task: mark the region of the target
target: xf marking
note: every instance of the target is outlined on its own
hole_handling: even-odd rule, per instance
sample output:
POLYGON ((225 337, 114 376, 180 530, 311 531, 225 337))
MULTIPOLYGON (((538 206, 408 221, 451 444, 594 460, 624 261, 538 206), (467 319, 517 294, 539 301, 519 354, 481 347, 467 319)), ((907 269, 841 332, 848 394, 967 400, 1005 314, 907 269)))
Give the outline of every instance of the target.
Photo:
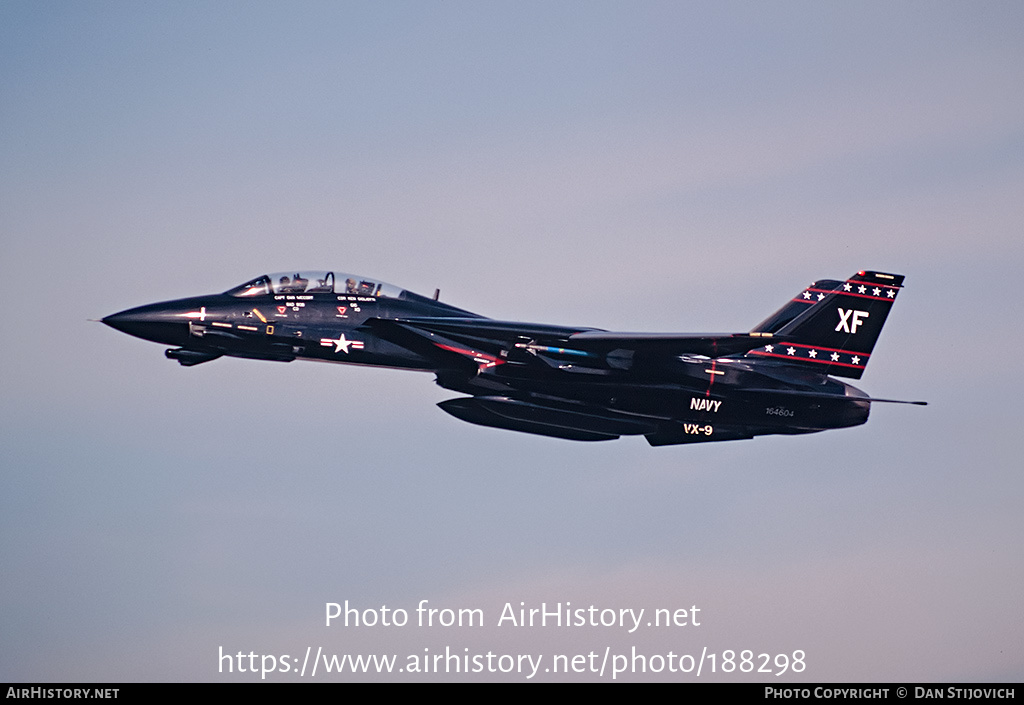
POLYGON ((869 318, 869 313, 865 311, 837 308, 838 312, 840 316, 840 320, 835 329, 836 332, 843 332, 855 334, 857 330, 864 322, 861 318, 869 318))

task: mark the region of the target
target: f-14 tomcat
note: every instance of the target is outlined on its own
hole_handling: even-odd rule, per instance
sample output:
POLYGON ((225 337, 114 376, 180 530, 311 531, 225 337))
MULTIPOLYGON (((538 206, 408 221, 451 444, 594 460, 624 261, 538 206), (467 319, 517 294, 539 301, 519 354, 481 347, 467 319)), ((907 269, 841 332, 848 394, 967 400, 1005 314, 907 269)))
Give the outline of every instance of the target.
POLYGON ((811 284, 749 332, 730 334, 623 333, 587 328, 493 320, 417 294, 372 279, 333 271, 292 271, 258 277, 225 292, 141 306, 105 317, 103 323, 133 336, 171 346, 164 354, 187 368, 225 356, 286 362, 303 359, 431 371, 441 387, 466 395, 439 403, 451 416, 480 425, 579 441, 613 440, 623 435, 643 435, 652 446, 743 439, 770 434, 798 434, 859 425, 867 420, 872 402, 896 400, 876 399, 834 377, 861 378, 887 316, 903 284, 904 276, 863 270, 844 281, 824 279, 811 284))

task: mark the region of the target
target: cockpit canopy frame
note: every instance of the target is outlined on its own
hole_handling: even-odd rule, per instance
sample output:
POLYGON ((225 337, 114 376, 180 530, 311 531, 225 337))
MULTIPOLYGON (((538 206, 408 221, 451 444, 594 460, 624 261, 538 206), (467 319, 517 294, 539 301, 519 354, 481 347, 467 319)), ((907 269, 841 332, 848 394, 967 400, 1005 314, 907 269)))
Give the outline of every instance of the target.
POLYGON ((405 290, 393 285, 352 274, 339 272, 318 270, 291 271, 262 275, 226 291, 225 295, 237 297, 254 297, 270 295, 329 294, 371 297, 404 298, 405 290))

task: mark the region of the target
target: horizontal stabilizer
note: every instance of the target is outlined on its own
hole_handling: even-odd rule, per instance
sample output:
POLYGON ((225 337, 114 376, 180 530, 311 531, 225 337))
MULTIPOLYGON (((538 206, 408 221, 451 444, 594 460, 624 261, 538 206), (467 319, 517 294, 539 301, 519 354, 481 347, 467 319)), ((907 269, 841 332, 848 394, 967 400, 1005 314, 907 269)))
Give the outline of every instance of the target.
POLYGON ((808 398, 818 398, 832 400, 847 400, 857 402, 893 403, 917 405, 928 405, 927 401, 913 401, 877 398, 862 396, 844 396, 832 393, 797 390, 777 389, 766 389, 750 388, 748 389, 742 389, 743 393, 761 393, 779 396, 795 396, 808 398))

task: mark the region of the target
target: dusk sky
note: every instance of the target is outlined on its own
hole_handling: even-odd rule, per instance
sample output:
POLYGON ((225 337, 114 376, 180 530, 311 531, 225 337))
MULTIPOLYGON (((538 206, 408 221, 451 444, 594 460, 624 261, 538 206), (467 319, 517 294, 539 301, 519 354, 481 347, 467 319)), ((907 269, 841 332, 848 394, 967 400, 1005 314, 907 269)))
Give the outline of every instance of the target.
MULTIPOLYGON (((1024 677, 1024 449, 1019 276, 1024 264, 1024 6, 1018 2, 285 2, 7 2, 0 3, 0 262, 8 299, 0 381, 0 681, 254 681, 260 673, 227 673, 219 653, 396 655, 457 654, 544 655, 536 680, 611 681, 610 674, 544 672, 554 654, 804 654, 803 672, 620 673, 621 681, 1021 681, 1024 677), (427 374, 298 362, 288 364, 226 359, 186 369, 163 357, 163 348, 90 321, 135 305, 225 290, 260 274, 300 268, 357 272, 490 317, 631 331, 747 331, 812 281, 873 269, 908 277, 859 386, 875 397, 928 400, 929 407, 876 404, 866 426, 819 434, 653 449, 640 436, 591 445, 471 426, 433 406, 453 396, 427 374), (622 610, 701 609, 699 627, 499 627, 505 604, 622 610), (405 609, 407 627, 325 627, 325 603, 349 603, 362 609, 405 609), (483 627, 416 627, 419 601, 436 608, 479 608, 483 627)), ((265 680, 528 680, 512 673, 268 674, 265 680)))

